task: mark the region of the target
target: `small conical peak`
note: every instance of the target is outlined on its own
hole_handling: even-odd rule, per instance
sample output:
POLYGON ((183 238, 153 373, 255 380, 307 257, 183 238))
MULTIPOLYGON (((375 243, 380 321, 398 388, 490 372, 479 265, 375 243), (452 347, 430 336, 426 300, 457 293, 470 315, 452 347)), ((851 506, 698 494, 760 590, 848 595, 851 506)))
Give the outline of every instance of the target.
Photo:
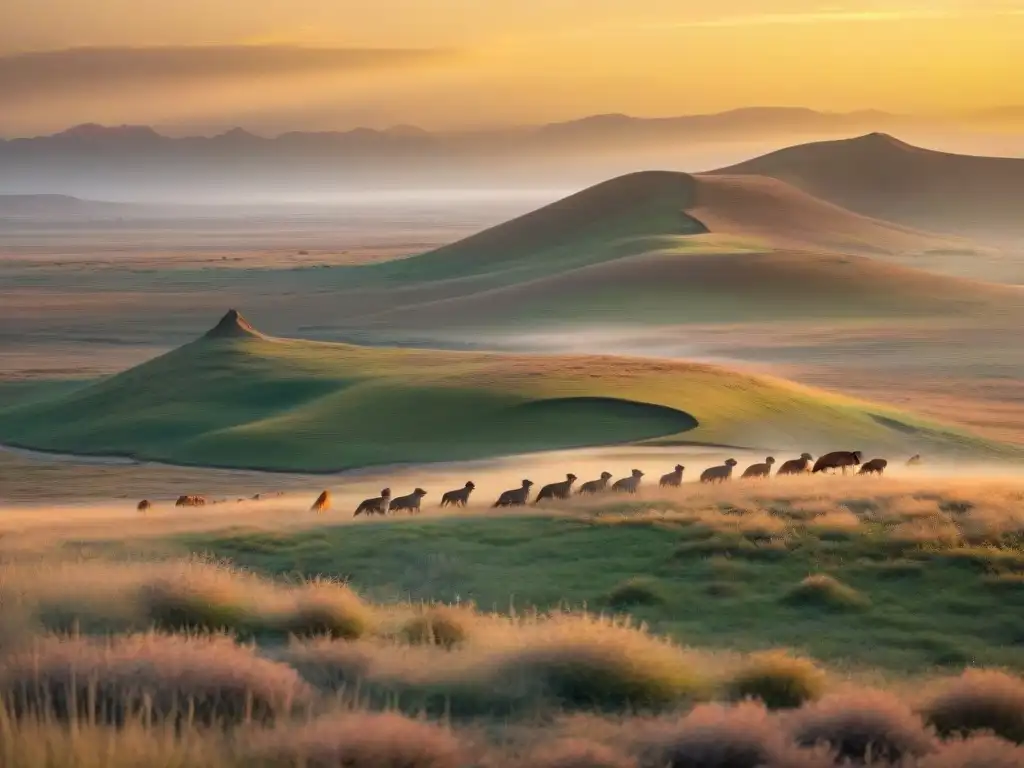
POLYGON ((883 132, 872 132, 850 140, 855 143, 873 146, 906 149, 911 146, 891 135, 883 132))
POLYGON ((205 338, 238 338, 261 335, 236 309, 230 309, 220 320, 216 325, 205 334, 205 338))

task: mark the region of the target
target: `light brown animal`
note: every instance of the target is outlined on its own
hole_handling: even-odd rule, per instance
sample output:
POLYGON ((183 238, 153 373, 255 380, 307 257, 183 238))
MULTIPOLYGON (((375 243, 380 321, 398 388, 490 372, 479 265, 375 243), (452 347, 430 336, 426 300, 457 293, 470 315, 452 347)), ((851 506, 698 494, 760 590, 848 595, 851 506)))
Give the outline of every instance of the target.
POLYGON ((442 507, 450 506, 461 507, 466 507, 470 495, 475 488, 475 485, 472 481, 468 481, 463 488, 447 492, 443 494, 440 505, 442 507))
POLYGON ((731 480, 733 469, 738 463, 735 459, 730 458, 722 465, 706 469, 700 476, 700 482, 704 484, 721 483, 731 480))
POLYGON ((137 507, 137 511, 144 512, 142 511, 147 511, 152 507, 152 503, 148 499, 143 499, 138 503, 137 507))
POLYGON ((331 504, 331 496, 328 490, 324 490, 316 499, 310 509, 312 512, 322 513, 330 508, 331 504))
POLYGON ((190 507, 203 506, 207 504, 205 497, 197 495, 182 495, 177 500, 175 504, 176 507, 190 507))
POLYGON ((813 456, 808 453, 803 453, 800 458, 785 461, 777 472, 776 476, 791 475, 797 475, 809 472, 812 466, 813 456))
POLYGON ((637 469, 633 469, 629 477, 617 480, 612 486, 612 491, 614 492, 634 494, 637 493, 640 483, 644 473, 637 469))
POLYGON ((612 477, 612 473, 602 472, 599 479, 584 482, 579 489, 578 494, 583 495, 595 494, 603 492, 607 490, 608 484, 612 477))
POLYGON ((766 478, 770 477, 771 468, 776 462, 774 457, 768 456, 764 463, 754 464, 748 467, 742 474, 741 478, 745 479, 758 478, 766 478))
POLYGON ((677 464, 673 471, 662 476, 659 481, 659 487, 678 487, 681 485, 685 466, 677 464))
POLYGON ((816 473, 824 471, 828 469, 841 469, 845 476, 847 467, 854 467, 859 466, 862 462, 862 453, 859 451, 836 451, 824 455, 818 458, 813 467, 812 473, 816 473))
POLYGON ((863 475, 875 474, 879 476, 882 476, 887 465, 887 460, 878 458, 876 458, 867 462, 862 465, 858 474, 863 475))
POLYGON ((922 458, 919 454, 915 454, 915 455, 909 458, 906 463, 907 466, 917 466, 922 464, 922 458))
POLYGON ((391 492, 390 488, 385 488, 381 490, 381 495, 378 497, 367 499, 360 503, 353 515, 353 517, 363 514, 368 515, 376 514, 381 515, 386 515, 390 508, 391 496, 391 492))
POLYGON ((390 510, 394 512, 403 511, 412 514, 421 512, 421 502, 427 493, 423 488, 416 488, 412 493, 406 496, 399 497, 391 501, 390 510))
POLYGON ((566 475, 566 480, 558 483, 554 483, 543 486, 536 498, 534 504, 547 499, 568 499, 571 494, 571 490, 572 486, 578 478, 575 474, 570 473, 566 475))

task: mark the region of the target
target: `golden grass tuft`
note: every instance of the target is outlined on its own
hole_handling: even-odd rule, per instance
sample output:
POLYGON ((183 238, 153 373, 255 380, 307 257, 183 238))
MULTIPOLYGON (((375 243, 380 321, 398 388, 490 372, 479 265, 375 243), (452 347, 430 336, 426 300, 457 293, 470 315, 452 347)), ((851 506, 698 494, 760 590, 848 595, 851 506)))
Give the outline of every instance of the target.
POLYGON ((1024 748, 990 735, 981 735, 962 740, 952 740, 943 744, 939 752, 928 756, 919 761, 913 768, 1019 768, 1024 765, 1024 748))
POLYGON ((784 652, 775 651, 752 655, 731 677, 725 684, 725 692, 731 700, 756 699, 772 710, 795 708, 821 697, 826 687, 826 677, 824 672, 810 660, 793 656, 784 652))
POLYGON ((1024 743, 1024 680, 1017 676, 994 670, 968 670, 958 677, 939 684, 937 692, 920 708, 926 722, 932 725, 942 735, 967 735, 978 732, 989 732, 1015 743, 1024 743))
POLYGON ((777 720, 761 704, 747 702, 734 706, 711 704, 698 706, 681 719, 655 721, 641 728, 637 739, 643 766, 699 766, 703 768, 762 768, 766 766, 795 767, 803 764, 806 757, 792 743, 777 720))
POLYGON ((904 758, 922 756, 936 749, 936 742, 925 728, 920 718, 901 700, 890 694, 879 691, 868 690, 855 692, 832 694, 793 712, 788 718, 790 730, 797 743, 803 746, 826 746, 840 758, 853 761, 898 761, 904 758))
POLYGON ((870 601, 866 596, 835 578, 827 574, 811 574, 786 593, 783 599, 785 603, 796 606, 820 608, 830 610, 859 610, 870 606, 870 601))
POLYGON ((591 740, 576 738, 565 738, 548 743, 541 744, 532 749, 517 765, 523 768, 637 768, 638 764, 635 758, 615 748, 591 740))
POLYGON ((418 612, 402 626, 401 635, 408 642, 415 644, 430 644, 449 649, 464 643, 472 632, 473 614, 468 610, 442 605, 435 605, 418 612))
POLYGON ((0 666, 0 693, 10 713, 16 717, 34 717, 118 724, 139 716, 145 719, 234 724, 275 721, 311 703, 312 692, 292 667, 260 657, 255 650, 222 636, 191 637, 147 634, 117 637, 106 641, 74 637, 40 639, 33 647, 4 657, 0 666))
POLYGON ((265 766, 291 766, 309 768, 459 768, 465 764, 464 749, 458 738, 448 729, 393 713, 343 712, 319 719, 302 726, 283 728, 257 739, 247 756, 246 765, 265 766))
POLYGON ((318 581, 308 583, 290 592, 291 603, 275 621, 272 615, 268 617, 279 630, 285 633, 301 637, 325 635, 334 638, 353 640, 369 634, 374 627, 374 614, 371 608, 347 587, 327 581, 318 581))

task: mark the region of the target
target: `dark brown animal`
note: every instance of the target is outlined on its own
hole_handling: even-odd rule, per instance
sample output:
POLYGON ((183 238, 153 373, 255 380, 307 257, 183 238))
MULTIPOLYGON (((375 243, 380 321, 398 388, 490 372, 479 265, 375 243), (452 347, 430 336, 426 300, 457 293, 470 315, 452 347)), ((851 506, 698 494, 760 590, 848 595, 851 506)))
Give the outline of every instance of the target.
POLYGON ((662 476, 659 481, 659 487, 678 487, 682 484, 683 473, 686 468, 682 465, 676 465, 673 471, 662 476))
POLYGON ((137 511, 143 512, 148 510, 152 507, 152 503, 148 500, 144 499, 138 503, 137 507, 137 511))
POLYGON ((205 497, 197 495, 182 495, 177 500, 175 504, 176 507, 190 507, 203 506, 207 503, 205 497))
POLYGON ((812 473, 816 473, 824 471, 828 469, 841 469, 845 476, 847 467, 855 467, 860 465, 862 461, 862 453, 859 451, 836 451, 824 455, 818 458, 813 467, 812 473))
POLYGON ((522 506, 527 504, 529 497, 530 489, 534 484, 531 480, 523 479, 521 487, 503 492, 492 507, 507 507, 522 506))
POLYGON ((764 463, 755 464, 748 467, 743 473, 741 477, 745 479, 758 478, 767 478, 770 476, 771 468, 776 462, 774 457, 768 456, 764 463))
POLYGON ((357 508, 353 515, 353 517, 363 514, 368 515, 376 514, 381 515, 386 515, 390 509, 391 497, 391 492, 390 488, 383 488, 379 497, 364 500, 357 508))
POLYGON ((406 496, 396 498, 391 502, 390 509, 395 512, 404 511, 411 514, 420 512, 421 506, 421 501, 428 493, 421 488, 416 488, 412 493, 406 496))
POLYGON ((310 511, 322 513, 330 508, 331 504, 331 497, 329 491, 324 490, 317 498, 311 507, 310 511))
POLYGON ((876 474, 881 477, 888 463, 885 459, 876 458, 867 462, 862 465, 858 474, 863 475, 876 474))
POLYGON ((601 493, 607 490, 608 484, 612 477, 612 473, 602 472, 599 479, 585 482, 580 487, 578 494, 585 495, 601 493))
POLYGON ((536 498, 534 503, 549 499, 568 499, 571 494, 571 490, 572 486, 578 478, 574 474, 570 473, 566 475, 566 480, 558 483, 554 483, 543 486, 536 498))
POLYGON ((633 494, 637 493, 640 483, 644 473, 637 469, 632 469, 630 477, 619 479, 612 486, 612 491, 616 492, 633 494))
POLYGON ((915 454, 915 455, 911 457, 907 460, 906 465, 909 466, 919 466, 922 462, 922 458, 919 454, 915 454))
POLYGON ((468 481, 463 488, 447 492, 443 494, 440 505, 442 507, 450 506, 461 507, 466 507, 470 495, 475 488, 475 485, 472 481, 468 481))
POLYGON ((797 475, 809 472, 812 466, 813 456, 808 453, 803 453, 800 458, 785 461, 777 472, 776 476, 791 475, 797 475))
POLYGON ((716 483, 722 483, 731 480, 733 469, 738 463, 735 459, 730 458, 722 465, 706 469, 700 476, 700 482, 705 484, 716 483))

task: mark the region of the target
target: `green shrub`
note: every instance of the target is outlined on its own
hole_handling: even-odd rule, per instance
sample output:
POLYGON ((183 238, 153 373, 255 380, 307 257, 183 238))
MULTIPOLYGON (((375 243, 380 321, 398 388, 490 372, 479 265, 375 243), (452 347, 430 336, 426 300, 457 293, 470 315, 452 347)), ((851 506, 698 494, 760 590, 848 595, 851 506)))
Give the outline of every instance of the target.
POLYGON ((796 708, 809 701, 817 700, 824 693, 826 681, 824 672, 809 660, 792 656, 781 652, 768 652, 752 656, 732 677, 725 686, 726 693, 732 701, 750 698, 759 700, 770 709, 796 708))
POLYGON ((784 602, 791 605, 812 607, 833 610, 841 610, 862 609, 868 607, 870 603, 869 599, 853 588, 826 574, 814 574, 807 577, 784 596, 784 602))
POLYGON ((663 604, 666 600, 662 587, 657 580, 641 577, 634 577, 619 584, 611 590, 605 598, 605 602, 614 609, 621 610, 636 606, 663 604))
POLYGON ((471 635, 471 617, 468 612, 461 609, 444 606, 433 606, 418 614, 404 624, 401 634, 406 641, 415 644, 431 644, 447 648, 451 648, 461 644, 471 635))

